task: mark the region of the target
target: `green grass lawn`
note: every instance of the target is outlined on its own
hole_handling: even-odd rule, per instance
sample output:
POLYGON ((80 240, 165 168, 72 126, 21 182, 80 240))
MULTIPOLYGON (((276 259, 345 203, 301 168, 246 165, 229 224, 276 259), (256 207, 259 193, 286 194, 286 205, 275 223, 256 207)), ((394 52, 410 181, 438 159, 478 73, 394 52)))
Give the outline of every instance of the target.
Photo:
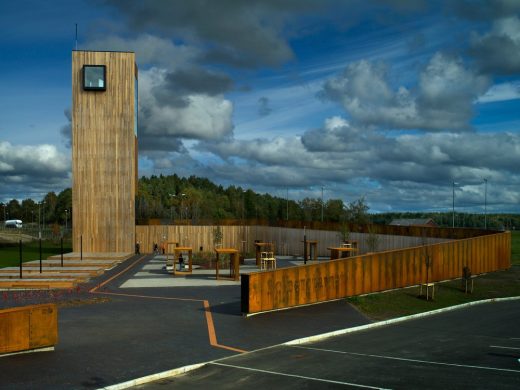
MULTIPOLYGON (((17 266, 19 263, 19 246, 16 244, 2 244, 0 247, 0 267, 17 266)), ((23 243, 22 248, 22 261, 24 262, 34 260, 39 260, 40 257, 39 252, 39 241, 33 241, 31 242, 23 243)), ((55 242, 48 240, 42 241, 42 259, 46 259, 50 256, 60 254, 60 242, 55 242)), ((70 241, 64 241, 64 253, 72 252, 70 241)))
POLYGON ((347 300, 354 305, 363 313, 373 320, 382 320, 409 315, 479 300, 515 296, 520 296, 520 266, 513 266, 509 270, 490 273, 474 278, 474 288, 473 293, 465 293, 461 279, 440 283, 436 283, 435 300, 426 301, 424 297, 419 297, 419 287, 413 287, 386 292, 357 297, 348 298, 347 300))

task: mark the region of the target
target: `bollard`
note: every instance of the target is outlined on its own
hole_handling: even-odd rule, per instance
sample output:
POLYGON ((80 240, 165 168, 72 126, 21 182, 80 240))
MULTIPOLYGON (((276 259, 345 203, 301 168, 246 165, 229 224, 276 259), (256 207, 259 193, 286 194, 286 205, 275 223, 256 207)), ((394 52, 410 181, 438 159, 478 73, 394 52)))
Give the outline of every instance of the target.
POLYGON ((23 276, 22 275, 22 240, 19 240, 19 274, 21 280, 23 276))

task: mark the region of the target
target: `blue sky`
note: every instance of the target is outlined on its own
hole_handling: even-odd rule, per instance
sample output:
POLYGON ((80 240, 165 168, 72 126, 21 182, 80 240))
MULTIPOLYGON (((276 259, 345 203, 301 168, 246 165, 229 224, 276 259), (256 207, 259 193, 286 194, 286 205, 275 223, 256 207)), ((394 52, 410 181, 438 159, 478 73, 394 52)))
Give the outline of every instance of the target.
POLYGON ((488 211, 520 213, 520 2, 508 0, 472 1, 351 0, 222 1, 72 1, 4 1, 0 6, 0 85, 0 201, 30 197, 38 201, 49 191, 59 192, 70 185, 70 121, 66 114, 71 105, 71 51, 74 47, 75 22, 79 27, 78 49, 135 50, 139 69, 139 175, 161 174, 198 175, 224 185, 233 184, 284 197, 288 188, 290 198, 319 197, 323 185, 325 198, 339 198, 348 203, 364 195, 372 211, 451 210, 452 183, 456 181, 456 208, 461 211, 483 213, 484 179, 488 179, 488 211))

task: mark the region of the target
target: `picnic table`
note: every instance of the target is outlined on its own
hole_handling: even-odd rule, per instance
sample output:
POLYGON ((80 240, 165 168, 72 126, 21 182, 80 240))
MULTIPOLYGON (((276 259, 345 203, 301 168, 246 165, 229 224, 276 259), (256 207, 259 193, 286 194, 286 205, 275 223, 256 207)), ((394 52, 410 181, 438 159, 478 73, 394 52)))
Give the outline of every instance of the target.
POLYGON ((327 249, 331 251, 330 257, 330 261, 331 260, 347 257, 350 257, 352 252, 357 252, 358 250, 357 248, 351 247, 346 247, 340 246, 342 247, 328 247, 327 249))

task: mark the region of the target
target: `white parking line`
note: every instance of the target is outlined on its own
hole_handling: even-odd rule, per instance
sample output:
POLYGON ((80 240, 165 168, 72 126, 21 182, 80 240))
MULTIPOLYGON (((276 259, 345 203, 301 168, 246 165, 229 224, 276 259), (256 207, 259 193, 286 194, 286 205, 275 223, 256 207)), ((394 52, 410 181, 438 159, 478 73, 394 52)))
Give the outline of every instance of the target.
POLYGON ((520 347, 515 347, 499 346, 491 345, 488 347, 494 348, 509 349, 520 350, 520 347))
POLYGON ((492 367, 480 366, 466 365, 449 363, 430 361, 412 359, 378 355, 357 353, 353 352, 349 352, 326 349, 317 348, 311 347, 306 347, 298 345, 292 345, 289 347, 303 349, 312 350, 335 353, 352 355, 359 356, 393 360, 404 361, 427 364, 449 366, 456 367, 477 369, 497 371, 502 371, 509 372, 520 373, 520 370, 506 369, 492 367))
POLYGON ((375 387, 371 386, 339 381, 330 380, 321 378, 310 377, 291 374, 273 371, 264 370, 241 366, 227 364, 215 362, 212 362, 208 365, 216 365, 233 368, 269 374, 289 377, 309 380, 336 384, 345 385, 363 388, 371 389, 386 390, 385 388, 375 387))

